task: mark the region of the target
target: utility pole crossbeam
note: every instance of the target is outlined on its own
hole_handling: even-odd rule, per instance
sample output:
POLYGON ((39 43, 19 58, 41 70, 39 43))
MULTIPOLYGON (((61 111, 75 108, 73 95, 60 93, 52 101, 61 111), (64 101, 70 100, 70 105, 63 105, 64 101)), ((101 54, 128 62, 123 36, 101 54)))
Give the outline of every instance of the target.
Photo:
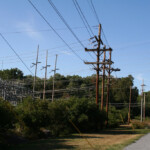
POLYGON ((43 95, 43 101, 45 98, 45 93, 46 87, 47 73, 47 68, 51 66, 49 65, 47 65, 48 54, 48 50, 47 49, 46 56, 46 64, 43 68, 42 66, 42 69, 45 69, 45 75, 44 82, 43 95))
POLYGON ((35 66, 35 72, 33 84, 33 99, 35 95, 34 96, 35 92, 35 87, 36 81, 37 69, 37 65, 42 62, 38 62, 39 49, 39 45, 38 44, 37 53, 36 62, 31 64, 33 65, 31 67, 35 66))
MULTIPOLYGON (((112 51, 112 49, 110 48, 106 49, 105 47, 102 49, 99 50, 103 52, 106 51, 112 51)), ((97 49, 89 49, 85 48, 85 51, 95 51, 96 53, 97 49)))
POLYGON ((83 62, 86 64, 95 64, 99 65, 100 64, 104 65, 109 64, 113 64, 113 62, 109 61, 107 62, 83 62))
POLYGON ((54 70, 52 70, 54 73, 53 80, 53 84, 52 97, 52 103, 54 100, 55 88, 55 78, 56 70, 60 70, 56 68, 57 63, 57 59, 58 55, 56 53, 55 66, 54 70))

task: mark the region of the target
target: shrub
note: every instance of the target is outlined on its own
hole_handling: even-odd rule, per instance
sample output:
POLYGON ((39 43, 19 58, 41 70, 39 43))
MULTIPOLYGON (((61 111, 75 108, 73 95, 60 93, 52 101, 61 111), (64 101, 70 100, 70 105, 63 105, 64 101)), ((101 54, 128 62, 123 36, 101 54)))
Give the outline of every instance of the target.
POLYGON ((149 128, 150 130, 150 122, 148 121, 144 121, 142 122, 138 120, 132 120, 131 124, 132 122, 132 127, 136 129, 142 129, 149 128))
POLYGON ((118 111, 115 107, 111 106, 109 107, 108 120, 108 127, 118 127, 122 122, 123 124, 123 120, 124 121, 121 113, 119 109, 118 111))
POLYGON ((134 120, 131 122, 134 129, 144 129, 146 126, 145 122, 142 122, 138 120, 134 120))
POLYGON ((80 99, 78 98, 72 98, 68 100, 59 100, 52 102, 51 102, 44 100, 33 100, 30 98, 26 98, 23 102, 22 104, 18 105, 16 109, 18 116, 19 123, 18 123, 21 130, 26 135, 30 135, 30 137, 37 137, 42 134, 41 133, 39 129, 44 128, 48 129, 51 133, 51 134, 56 136, 60 135, 69 134, 75 132, 77 132, 74 126, 74 125, 82 132, 88 132, 97 131, 103 128, 106 118, 105 112, 101 112, 96 106, 94 100, 89 100, 85 98, 80 99))
POLYGON ((90 100, 85 98, 79 99, 74 98, 70 100, 70 102, 69 107, 70 105, 69 112, 69 119, 72 120, 82 132, 87 132, 96 131, 102 128, 103 128, 106 119, 106 115, 105 112, 100 111, 97 107, 94 100, 90 100))
POLYGON ((29 97, 25 99, 24 98, 23 103, 19 104, 16 109, 18 116, 19 123, 18 121, 18 123, 21 130, 24 134, 25 136, 30 135, 30 137, 37 137, 41 134, 40 129, 41 127, 45 127, 49 126, 50 122, 50 116, 49 118, 50 111, 48 109, 48 101, 44 100, 31 100, 33 99, 29 97))
POLYGON ((13 107, 9 102, 5 101, 2 99, 0 99, 0 131, 3 132, 8 130, 9 129, 14 127, 14 124, 16 120, 15 116, 15 112, 13 107))

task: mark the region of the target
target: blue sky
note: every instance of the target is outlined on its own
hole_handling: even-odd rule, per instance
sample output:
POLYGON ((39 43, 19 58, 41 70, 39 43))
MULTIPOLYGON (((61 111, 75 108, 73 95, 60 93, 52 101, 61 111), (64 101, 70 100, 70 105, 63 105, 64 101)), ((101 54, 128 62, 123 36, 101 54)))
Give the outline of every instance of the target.
MULTIPOLYGON (((135 86, 141 86, 143 78, 146 85, 145 89, 150 90, 149 82, 150 83, 149 75, 150 69, 150 52, 149 48, 150 44, 150 2, 149 0, 123 0, 125 1, 117 0, 92 0, 103 28, 106 37, 110 46, 113 48, 112 59, 115 62, 114 67, 118 67, 122 71, 112 74, 117 77, 124 77, 130 74, 135 78, 135 86)), ((20 56, 29 68, 34 61, 35 63, 37 45, 40 45, 39 59, 42 63, 38 67, 38 76, 44 77, 44 71, 39 70, 45 65, 45 61, 46 49, 49 53, 48 62, 51 66, 48 72, 54 68, 55 55, 58 54, 58 63, 59 73, 66 75, 69 74, 71 75, 76 74, 83 76, 87 76, 95 73, 91 66, 86 65, 72 53, 58 37, 49 27, 32 7, 27 0, 0 0, 0 31, 20 56)), ((83 60, 94 61, 73 36, 63 23, 49 4, 47 0, 31 0, 53 27, 83 60)), ((72 0, 53 0, 54 3, 74 32, 86 47, 90 48, 89 41, 88 40, 90 37, 83 24, 76 10, 72 0)), ((0 37, 0 47, 1 51, 0 60, 0 69, 4 69, 17 67, 23 71, 25 75, 30 74, 30 73, 24 66, 4 41, 0 37)), ((90 0, 78 0, 78 2, 95 35, 98 35, 98 23, 91 9, 90 0)), ((105 44, 106 43, 104 36, 102 33, 102 38, 105 44)), ((35 68, 30 68, 33 73, 35 68)), ((90 54, 96 58, 96 56, 92 53, 90 54)), ((48 73, 48 77, 53 74, 48 73)))

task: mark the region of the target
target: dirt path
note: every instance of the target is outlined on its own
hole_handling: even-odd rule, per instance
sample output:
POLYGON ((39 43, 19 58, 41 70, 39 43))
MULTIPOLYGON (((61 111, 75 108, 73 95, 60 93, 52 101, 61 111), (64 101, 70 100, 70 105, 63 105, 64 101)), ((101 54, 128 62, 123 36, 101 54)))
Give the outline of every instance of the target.
POLYGON ((126 150, 150 150, 150 133, 147 134, 138 140, 134 143, 133 143, 125 148, 123 149, 126 150))

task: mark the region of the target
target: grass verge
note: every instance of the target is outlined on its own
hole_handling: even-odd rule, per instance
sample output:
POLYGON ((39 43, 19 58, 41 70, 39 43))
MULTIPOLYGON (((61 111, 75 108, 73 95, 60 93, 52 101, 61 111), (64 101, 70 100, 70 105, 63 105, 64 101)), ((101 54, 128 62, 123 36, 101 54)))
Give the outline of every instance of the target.
POLYGON ((107 130, 103 131, 99 133, 87 134, 83 134, 83 137, 79 136, 79 134, 75 134, 71 136, 65 137, 53 138, 37 140, 12 146, 7 150, 59 150, 57 149, 65 150, 67 149, 78 150, 120 150, 124 148, 126 146, 132 143, 136 140, 138 139, 145 134, 149 132, 150 132, 150 129, 137 129, 133 130, 128 128, 117 128, 119 129, 107 130), (89 141, 90 144, 88 144, 89 141))

